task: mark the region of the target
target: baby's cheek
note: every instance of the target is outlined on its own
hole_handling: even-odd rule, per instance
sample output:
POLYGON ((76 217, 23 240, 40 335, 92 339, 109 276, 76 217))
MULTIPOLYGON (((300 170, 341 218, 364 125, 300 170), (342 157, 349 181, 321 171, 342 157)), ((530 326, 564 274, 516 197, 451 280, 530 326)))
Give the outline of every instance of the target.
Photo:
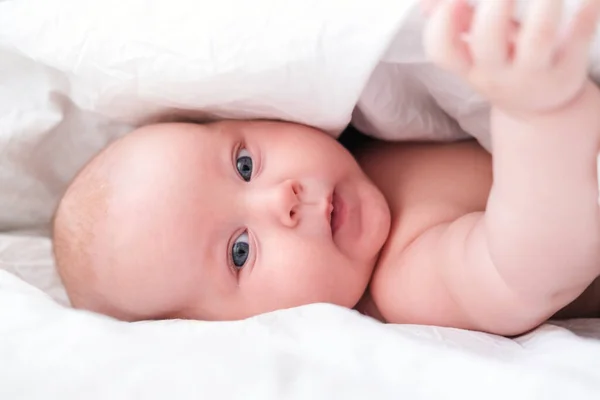
POLYGON ((347 307, 353 307, 358 301, 364 292, 369 276, 362 273, 364 269, 359 267, 343 256, 335 251, 314 252, 315 258, 311 263, 306 265, 306 274, 304 282, 307 290, 315 301, 331 303, 347 307))
POLYGON ((358 301, 369 277, 363 273, 362 269, 355 266, 337 249, 331 240, 325 240, 321 237, 311 236, 287 235, 280 231, 278 236, 271 241, 264 240, 260 256, 254 270, 251 274, 251 280, 262 287, 255 290, 264 302, 275 302, 280 307, 294 306, 317 302, 327 302, 352 307, 354 302, 358 301))
POLYGON ((324 288, 328 279, 327 275, 321 265, 317 265, 318 260, 312 256, 308 257, 294 257, 293 253, 288 253, 288 257, 278 257, 267 265, 260 265, 261 270, 260 276, 253 276, 252 279, 259 278, 261 289, 257 288, 256 292, 262 302, 276 302, 278 307, 291 307, 319 301, 324 301, 323 296, 324 288))

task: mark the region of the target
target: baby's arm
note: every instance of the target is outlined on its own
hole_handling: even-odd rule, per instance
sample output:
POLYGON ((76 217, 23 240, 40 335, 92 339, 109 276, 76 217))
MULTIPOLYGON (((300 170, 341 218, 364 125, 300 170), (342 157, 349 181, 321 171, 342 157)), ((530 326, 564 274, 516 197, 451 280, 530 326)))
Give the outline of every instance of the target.
POLYGON ((597 154, 600 147, 600 93, 587 78, 588 49, 600 15, 600 0, 588 0, 577 15, 563 41, 559 41, 558 29, 562 2, 557 0, 532 0, 532 9, 522 24, 515 43, 510 42, 512 1, 484 1, 474 13, 464 1, 442 1, 432 16, 426 35, 427 50, 439 64, 460 74, 492 102, 493 168, 494 181, 485 213, 470 213, 452 222, 434 226, 418 237, 404 252, 404 263, 434 264, 449 298, 456 304, 456 326, 508 335, 521 333, 536 326, 579 296, 600 273, 600 224, 598 204, 597 154), (470 44, 464 43, 461 35, 470 32, 470 44))
POLYGON ((482 236, 486 236, 487 250, 498 272, 508 286, 521 295, 530 304, 544 313, 550 314, 575 299, 600 273, 600 227, 598 197, 597 158, 600 140, 600 93, 594 85, 587 82, 581 92, 568 104, 558 110, 522 118, 512 116, 499 109, 492 110, 493 158, 494 181, 485 216, 475 229, 482 236))
MULTIPOLYGON (((533 0, 531 12, 523 24, 516 43, 510 43, 508 37, 512 12, 511 1, 482 2, 472 21, 470 48, 458 38, 462 27, 457 25, 461 15, 468 15, 467 6, 459 2, 443 3, 430 24, 428 48, 439 62, 466 77, 483 94, 490 98, 493 106, 491 121, 494 181, 485 214, 476 219, 469 215, 455 224, 465 224, 464 268, 470 271, 482 268, 488 269, 488 274, 497 276, 498 285, 503 285, 522 311, 515 314, 515 330, 520 331, 536 325, 573 300, 600 274, 600 227, 598 200, 597 158, 600 142, 600 95, 598 89, 587 79, 588 49, 597 25, 600 11, 600 0, 588 0, 576 16, 564 41, 559 43, 558 30, 562 7, 561 0, 533 0)), ((452 277, 451 285, 465 284, 452 277)))

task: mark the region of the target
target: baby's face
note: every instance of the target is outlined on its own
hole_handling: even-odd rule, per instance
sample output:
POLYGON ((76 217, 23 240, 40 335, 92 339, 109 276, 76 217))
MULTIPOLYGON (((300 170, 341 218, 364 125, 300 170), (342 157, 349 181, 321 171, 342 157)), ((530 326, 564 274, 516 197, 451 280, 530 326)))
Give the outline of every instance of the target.
POLYGON ((118 160, 110 174, 112 187, 107 206, 107 220, 100 225, 94 244, 97 254, 106 254, 96 259, 100 287, 113 306, 136 318, 179 317, 212 320, 240 319, 274 310, 323 301, 353 308, 368 284, 377 256, 388 234, 390 222, 389 210, 383 196, 361 170, 351 155, 338 143, 324 133, 299 125, 271 122, 238 122, 228 121, 208 125, 168 124, 142 128, 119 143, 118 160))

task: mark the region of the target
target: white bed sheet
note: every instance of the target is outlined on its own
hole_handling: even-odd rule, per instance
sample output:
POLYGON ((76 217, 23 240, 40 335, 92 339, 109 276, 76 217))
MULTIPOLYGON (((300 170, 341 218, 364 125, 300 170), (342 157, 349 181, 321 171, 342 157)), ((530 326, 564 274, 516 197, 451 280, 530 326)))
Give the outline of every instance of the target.
POLYGON ((41 237, 9 235, 0 238, 0 300, 0 399, 19 399, 196 399, 200 398, 239 399, 457 399, 597 399, 600 392, 600 321, 580 320, 561 325, 549 324, 516 340, 459 330, 417 326, 384 325, 350 310, 320 304, 272 313, 244 321, 224 323, 173 321, 126 323, 63 307, 64 293, 52 266, 49 240, 41 237))
POLYGON ((70 178, 93 153, 137 125, 163 118, 281 118, 312 124, 336 134, 352 119, 379 137, 396 132, 432 139, 454 139, 485 126, 485 106, 446 75, 431 69, 421 57, 418 13, 413 0, 253 0, 126 0, 0 0, 0 231, 14 231, 0 236, 0 399, 149 399, 246 398, 267 399, 396 398, 419 399, 600 399, 600 322, 592 320, 547 325, 516 340, 456 330, 426 327, 383 325, 349 310, 326 305, 314 305, 231 323, 168 321, 129 324, 65 307, 66 297, 53 268, 48 239, 22 229, 46 225, 55 204, 70 178))

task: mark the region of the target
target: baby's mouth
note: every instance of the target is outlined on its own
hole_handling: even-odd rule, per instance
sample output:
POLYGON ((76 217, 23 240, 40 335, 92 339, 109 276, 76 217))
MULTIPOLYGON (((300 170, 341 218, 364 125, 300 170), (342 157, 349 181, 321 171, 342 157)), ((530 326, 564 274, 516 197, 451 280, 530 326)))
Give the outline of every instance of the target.
POLYGON ((331 210, 332 209, 330 216, 330 226, 332 234, 333 236, 334 231, 335 213, 335 209, 332 204, 331 210))
POLYGON ((347 209, 343 199, 334 189, 331 199, 331 212, 330 225, 332 233, 332 237, 334 237, 336 233, 344 224, 347 217, 347 209))
POLYGON ((331 205, 330 226, 333 237, 339 228, 340 227, 340 223, 339 219, 340 215, 340 208, 339 210, 340 201, 338 193, 334 190, 331 197, 331 205))
POLYGON ((333 237, 333 227, 334 221, 335 211, 333 203, 333 199, 335 194, 335 191, 330 194, 330 195, 327 200, 328 200, 328 212, 327 214, 332 235, 333 237))

